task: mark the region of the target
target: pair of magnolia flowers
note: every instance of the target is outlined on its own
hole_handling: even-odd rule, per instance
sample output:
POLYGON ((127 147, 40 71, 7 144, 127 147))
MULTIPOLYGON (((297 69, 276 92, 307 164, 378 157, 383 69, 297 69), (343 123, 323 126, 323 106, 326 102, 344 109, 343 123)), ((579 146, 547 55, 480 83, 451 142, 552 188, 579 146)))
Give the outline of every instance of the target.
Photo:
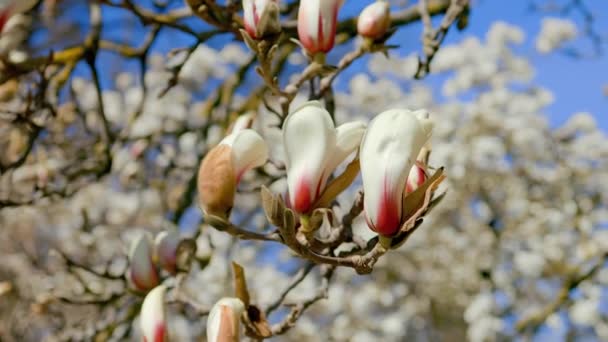
MULTIPOLYGON (((362 122, 349 122, 335 127, 329 112, 317 101, 310 101, 288 114, 282 128, 288 189, 287 205, 300 215, 308 215, 319 206, 319 200, 327 186, 330 177, 336 168, 358 149, 358 156, 364 192, 364 208, 366 220, 370 228, 382 236, 391 237, 398 233, 403 222, 402 205, 404 196, 413 191, 427 180, 425 164, 417 162, 419 154, 431 136, 433 124, 426 110, 391 109, 383 112, 374 117, 368 125, 362 122)), ((248 120, 237 120, 229 134, 207 154, 201 163, 198 176, 199 201, 205 214, 227 218, 232 207, 237 185, 245 172, 265 164, 269 156, 267 144, 257 132, 250 128, 248 120)))

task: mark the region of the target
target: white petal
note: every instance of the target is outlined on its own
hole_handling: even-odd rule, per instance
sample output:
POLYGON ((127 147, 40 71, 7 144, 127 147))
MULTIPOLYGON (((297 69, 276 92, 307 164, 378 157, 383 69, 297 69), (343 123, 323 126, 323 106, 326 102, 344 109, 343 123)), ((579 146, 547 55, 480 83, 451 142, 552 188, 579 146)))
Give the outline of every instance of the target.
POLYGON ((254 5, 254 0, 243 0, 242 7, 243 5, 244 15, 244 23, 246 27, 250 28, 255 31, 256 23, 255 24, 254 5))
POLYGON ((413 111, 393 109, 383 112, 374 118, 370 123, 361 144, 360 155, 362 179, 365 194, 364 199, 364 204, 366 215, 373 225, 376 225, 381 212, 380 207, 383 197, 396 206, 397 214, 400 219, 401 212, 401 202, 408 174, 413 165, 420 150, 430 137, 433 125, 426 111, 413 111))
POLYGON ((207 342, 232 341, 239 341, 240 318, 245 310, 245 306, 241 300, 237 298, 222 298, 214 305, 209 314, 207 322, 207 342), (227 333, 235 339, 228 339, 227 333))
POLYGON ((326 163, 329 159, 336 143, 336 131, 330 116, 326 109, 318 101, 310 101, 287 116, 283 128, 283 139, 286 157, 287 176, 290 201, 296 210, 306 210, 306 203, 313 204, 322 178, 326 163), (307 195, 302 193, 303 189, 309 190, 307 195))
POLYGON ((339 164, 343 162, 349 155, 359 147, 362 138, 365 132, 366 126, 364 122, 350 122, 339 126, 336 130, 337 139, 335 148, 326 165, 321 187, 324 188, 327 179, 339 164))
POLYGON ((142 234, 132 243, 129 255, 129 260, 130 264, 129 269, 129 274, 134 286, 139 290, 144 291, 149 290, 159 284, 159 278, 152 259, 152 252, 150 240, 146 234, 142 234))
POLYGON ((315 46, 319 46, 318 39, 319 41, 318 32, 319 21, 321 2, 322 4, 323 0, 307 0, 301 2, 300 5, 298 15, 298 22, 302 22, 301 27, 304 27, 306 32, 302 32, 310 37, 315 46))
POLYGON ((219 143, 231 146, 234 168, 237 175, 237 180, 247 171, 253 168, 261 166, 265 164, 268 158, 268 148, 266 143, 262 137, 255 131, 251 129, 243 129, 227 136, 219 143))
POLYGON ((387 1, 377 1, 366 7, 360 14, 357 21, 357 26, 358 32, 364 36, 368 36, 375 38, 379 35, 384 34, 390 23, 390 7, 387 1))
POLYGON ((240 115, 233 123, 229 130, 229 134, 232 134, 242 130, 250 128, 253 122, 254 117, 253 113, 248 113, 246 114, 240 115))
POLYGON ((155 288, 147 294, 143 302, 140 313, 140 325, 145 341, 150 342, 164 342, 167 331, 165 309, 164 299, 165 291, 165 286, 161 285, 155 288))
POLYGON ((341 6, 342 0, 320 0, 320 19, 322 27, 322 45, 325 46, 333 39, 334 39, 336 26, 337 17, 337 13, 340 6, 341 6))

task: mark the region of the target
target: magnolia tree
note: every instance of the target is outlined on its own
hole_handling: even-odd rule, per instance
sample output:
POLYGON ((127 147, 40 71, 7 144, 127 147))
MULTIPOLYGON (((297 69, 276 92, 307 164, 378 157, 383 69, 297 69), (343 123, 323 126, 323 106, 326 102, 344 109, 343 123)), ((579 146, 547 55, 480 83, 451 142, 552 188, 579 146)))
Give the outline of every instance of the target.
POLYGON ((551 130, 545 115, 553 94, 533 83, 534 67, 512 47, 532 38, 541 54, 568 49, 567 40, 577 39, 577 26, 567 18, 544 18, 539 37, 527 37, 519 27, 497 21, 482 39, 461 35, 456 45, 441 44, 451 28, 464 29, 474 5, 465 0, 421 0, 417 3, 366 1, 364 5, 336 0, 279 1, 267 0, 223 1, 198 0, 154 2, 122 0, 62 1, 0 1, 0 224, 0 294, 1 340, 63 340, 226 341, 274 339, 325 341, 471 340, 480 341, 520 338, 608 338, 608 322, 602 302, 608 271, 604 265, 608 250, 608 141, 589 113, 575 113, 564 126, 551 130), (408 24, 422 27, 422 44, 413 52, 391 45, 395 33, 408 24), (442 101, 420 79, 442 73, 442 101), (121 22, 118 39, 109 29, 121 22), (133 37, 125 38, 131 24, 133 37))

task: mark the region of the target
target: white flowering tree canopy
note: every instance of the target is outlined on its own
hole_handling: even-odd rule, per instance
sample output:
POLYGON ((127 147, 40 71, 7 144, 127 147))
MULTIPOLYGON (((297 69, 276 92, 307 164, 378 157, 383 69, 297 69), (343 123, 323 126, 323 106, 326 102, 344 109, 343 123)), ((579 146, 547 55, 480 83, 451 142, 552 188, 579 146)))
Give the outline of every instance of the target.
POLYGON ((219 0, 0 1, 0 341, 293 341, 608 341, 608 143, 605 114, 608 67, 606 17, 608 3, 592 0, 485 2, 462 0, 219 0))

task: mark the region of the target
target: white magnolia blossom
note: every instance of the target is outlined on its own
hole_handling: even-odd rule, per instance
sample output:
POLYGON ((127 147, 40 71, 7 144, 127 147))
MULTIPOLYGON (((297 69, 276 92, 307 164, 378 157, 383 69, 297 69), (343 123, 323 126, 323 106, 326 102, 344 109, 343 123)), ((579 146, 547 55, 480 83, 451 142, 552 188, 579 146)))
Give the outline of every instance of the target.
POLYGON ((571 20, 559 18, 550 18, 544 18, 542 22, 541 29, 536 39, 536 49, 542 53, 548 53, 561 47, 564 43, 574 39, 577 35, 577 29, 575 24, 571 20))

